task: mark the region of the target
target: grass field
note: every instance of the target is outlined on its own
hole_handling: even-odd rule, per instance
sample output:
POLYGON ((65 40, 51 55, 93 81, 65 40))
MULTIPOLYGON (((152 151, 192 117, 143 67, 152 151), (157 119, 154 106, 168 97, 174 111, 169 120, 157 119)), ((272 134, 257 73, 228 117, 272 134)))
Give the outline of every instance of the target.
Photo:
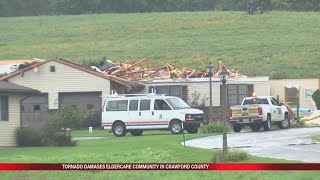
POLYGON ((318 136, 314 136, 313 139, 319 141, 320 141, 320 135, 318 136))
POLYGON ((121 14, 84 15, 70 16, 49 16, 0 18, 0 59, 20 59, 61 57, 78 62, 86 62, 92 60, 98 61, 102 56, 106 56, 110 59, 123 61, 128 59, 136 61, 146 58, 156 61, 160 65, 170 62, 197 69, 205 69, 199 62, 199 59, 206 63, 210 61, 217 63, 219 58, 223 58, 228 68, 240 69, 242 74, 251 75, 268 75, 272 78, 283 78, 320 77, 320 53, 319 49, 320 13, 304 12, 272 12, 264 15, 248 16, 241 12, 177 12, 172 13, 121 14))
MULTIPOLYGON (((105 139, 85 141, 79 141, 76 147, 67 147, 7 148, 0 149, 0 162, 39 163, 86 163, 106 163, 110 162, 137 163, 151 162, 156 163, 192 163, 197 162, 208 163, 212 158, 215 151, 187 147, 185 149, 180 143, 183 139, 181 135, 174 136, 165 131, 153 131, 147 132, 139 137, 135 137, 128 135, 122 138, 116 138, 110 133, 100 130, 94 130, 95 136, 105 136, 105 139)), ((273 172, 263 171, 242 172, 222 171, 220 172, 210 171, 63 171, 26 171, 22 172, 0 172, 1 179, 64 179, 67 177, 69 179, 185 179, 250 179, 254 180, 275 179, 306 179, 318 179, 320 172, 312 171, 305 172, 301 171, 293 171, 289 173, 282 171, 273 172)), ((262 163, 290 163, 295 161, 288 161, 275 159, 250 156, 245 162, 262 163)), ((207 136, 203 134, 185 134, 187 140, 198 137, 207 136)), ((88 136, 88 131, 71 132, 73 136, 88 136)))

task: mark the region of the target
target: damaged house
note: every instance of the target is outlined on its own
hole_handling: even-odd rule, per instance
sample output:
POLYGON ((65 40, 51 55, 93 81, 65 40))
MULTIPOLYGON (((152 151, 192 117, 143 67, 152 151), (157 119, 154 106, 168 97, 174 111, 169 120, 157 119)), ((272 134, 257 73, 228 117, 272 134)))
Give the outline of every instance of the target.
POLYGON ((21 116, 23 126, 31 126, 35 128, 38 128, 43 126, 47 120, 49 115, 63 105, 70 105, 81 112, 93 111, 92 121, 99 124, 101 121, 101 108, 102 100, 111 93, 111 90, 116 90, 117 92, 130 93, 143 89, 144 85, 138 83, 115 77, 110 77, 86 67, 82 66, 60 58, 55 58, 45 61, 39 62, 25 68, 13 72, 0 78, 0 80, 35 89, 41 92, 39 95, 30 97, 21 102, 21 116))

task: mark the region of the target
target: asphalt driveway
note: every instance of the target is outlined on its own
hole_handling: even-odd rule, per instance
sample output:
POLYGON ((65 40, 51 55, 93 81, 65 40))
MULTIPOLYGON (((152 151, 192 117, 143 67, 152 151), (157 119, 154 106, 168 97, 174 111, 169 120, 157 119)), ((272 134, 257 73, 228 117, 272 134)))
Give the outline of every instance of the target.
MULTIPOLYGON (((250 154, 257 156, 291 160, 295 160, 312 163, 320 163, 320 143, 311 139, 311 137, 316 135, 320 135, 320 126, 315 128, 302 128, 298 129, 276 130, 264 132, 265 131, 255 132, 250 132, 236 133, 228 134, 228 148, 240 148, 250 154)), ((196 147, 201 148, 207 149, 220 148, 222 147, 222 136, 220 135, 218 136, 213 136, 195 139, 186 141, 186 146, 196 147)))

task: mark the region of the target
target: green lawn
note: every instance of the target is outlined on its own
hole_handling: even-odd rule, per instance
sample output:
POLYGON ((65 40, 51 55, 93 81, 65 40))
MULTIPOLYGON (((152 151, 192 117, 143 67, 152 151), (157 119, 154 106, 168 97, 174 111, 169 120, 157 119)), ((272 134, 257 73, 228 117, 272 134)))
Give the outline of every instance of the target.
POLYGON ((0 59, 18 59, 62 57, 77 62, 84 62, 90 60, 97 62, 104 55, 113 60, 123 61, 129 59, 137 61, 147 57, 162 65, 169 62, 197 69, 204 69, 198 60, 206 62, 212 61, 216 64, 219 58, 224 58, 228 68, 240 69, 243 74, 252 75, 268 75, 272 77, 320 77, 319 51, 320 13, 316 12, 273 12, 264 15, 248 16, 241 12, 173 12, 171 13, 149 13, 82 15, 66 16, 9 17, 9 18, 0 17, 0 59))
MULTIPOLYGON (((135 163, 193 163, 197 162, 204 163, 209 163, 215 151, 188 147, 186 149, 179 143, 183 140, 182 135, 172 135, 166 131, 150 131, 145 133, 139 137, 134 137, 129 134, 121 138, 116 138, 110 133, 100 130, 94 130, 95 135, 100 136, 105 136, 106 139, 79 141, 76 147, 54 147, 20 148, 6 148, 0 149, 0 162, 23 163, 86 163, 108 163, 112 162, 135 163)), ((238 172, 224 171, 220 172, 210 171, 78 171, 27 171, 23 172, 0 172, 2 179, 65 179, 66 177, 76 179, 172 179, 260 179, 293 179, 318 179, 320 172, 315 171, 303 172, 294 171, 289 173, 281 171, 277 172, 260 171, 258 172, 238 172)), ((267 158, 263 158, 250 156, 245 162, 268 163, 290 163, 295 161, 289 161, 267 158)), ((202 134, 185 134, 186 139, 191 139, 208 135, 202 134)), ((72 132, 72 136, 88 136, 88 131, 80 131, 78 132, 72 132)))
POLYGON ((313 139, 319 141, 320 141, 320 135, 318 136, 314 136, 313 139))

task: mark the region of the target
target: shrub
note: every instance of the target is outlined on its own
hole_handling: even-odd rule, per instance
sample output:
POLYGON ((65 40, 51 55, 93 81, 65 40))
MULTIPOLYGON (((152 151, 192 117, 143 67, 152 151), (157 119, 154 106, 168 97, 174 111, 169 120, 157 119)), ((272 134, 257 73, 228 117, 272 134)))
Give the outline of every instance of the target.
POLYGON ((237 162, 242 161, 248 158, 248 154, 244 151, 237 149, 229 149, 229 150, 224 156, 222 150, 215 154, 212 160, 214 162, 237 162))
POLYGON ((318 110, 320 110, 320 89, 316 90, 312 95, 312 97, 315 103, 318 110))
MULTIPOLYGON (((223 132, 224 124, 223 122, 214 122, 212 123, 207 124, 209 125, 205 125, 200 128, 200 132, 203 133, 221 133, 223 132)), ((226 126, 226 131, 229 131, 229 126, 226 126)))
POLYGON ((300 122, 291 123, 290 126, 292 128, 301 128, 306 127, 306 125, 304 121, 298 121, 300 122))
POLYGON ((48 121, 44 127, 44 141, 45 145, 50 146, 72 146, 76 144, 76 143, 72 141, 69 130, 70 128, 79 129, 82 121, 83 122, 85 118, 85 116, 84 115, 78 112, 71 106, 63 106, 63 107, 59 109, 57 114, 48 120, 48 121))
POLYGON ((37 131, 33 129, 26 127, 22 127, 24 128, 18 128, 16 132, 17 143, 19 145, 17 146, 24 147, 41 146, 42 144, 42 140, 40 132, 37 131))

